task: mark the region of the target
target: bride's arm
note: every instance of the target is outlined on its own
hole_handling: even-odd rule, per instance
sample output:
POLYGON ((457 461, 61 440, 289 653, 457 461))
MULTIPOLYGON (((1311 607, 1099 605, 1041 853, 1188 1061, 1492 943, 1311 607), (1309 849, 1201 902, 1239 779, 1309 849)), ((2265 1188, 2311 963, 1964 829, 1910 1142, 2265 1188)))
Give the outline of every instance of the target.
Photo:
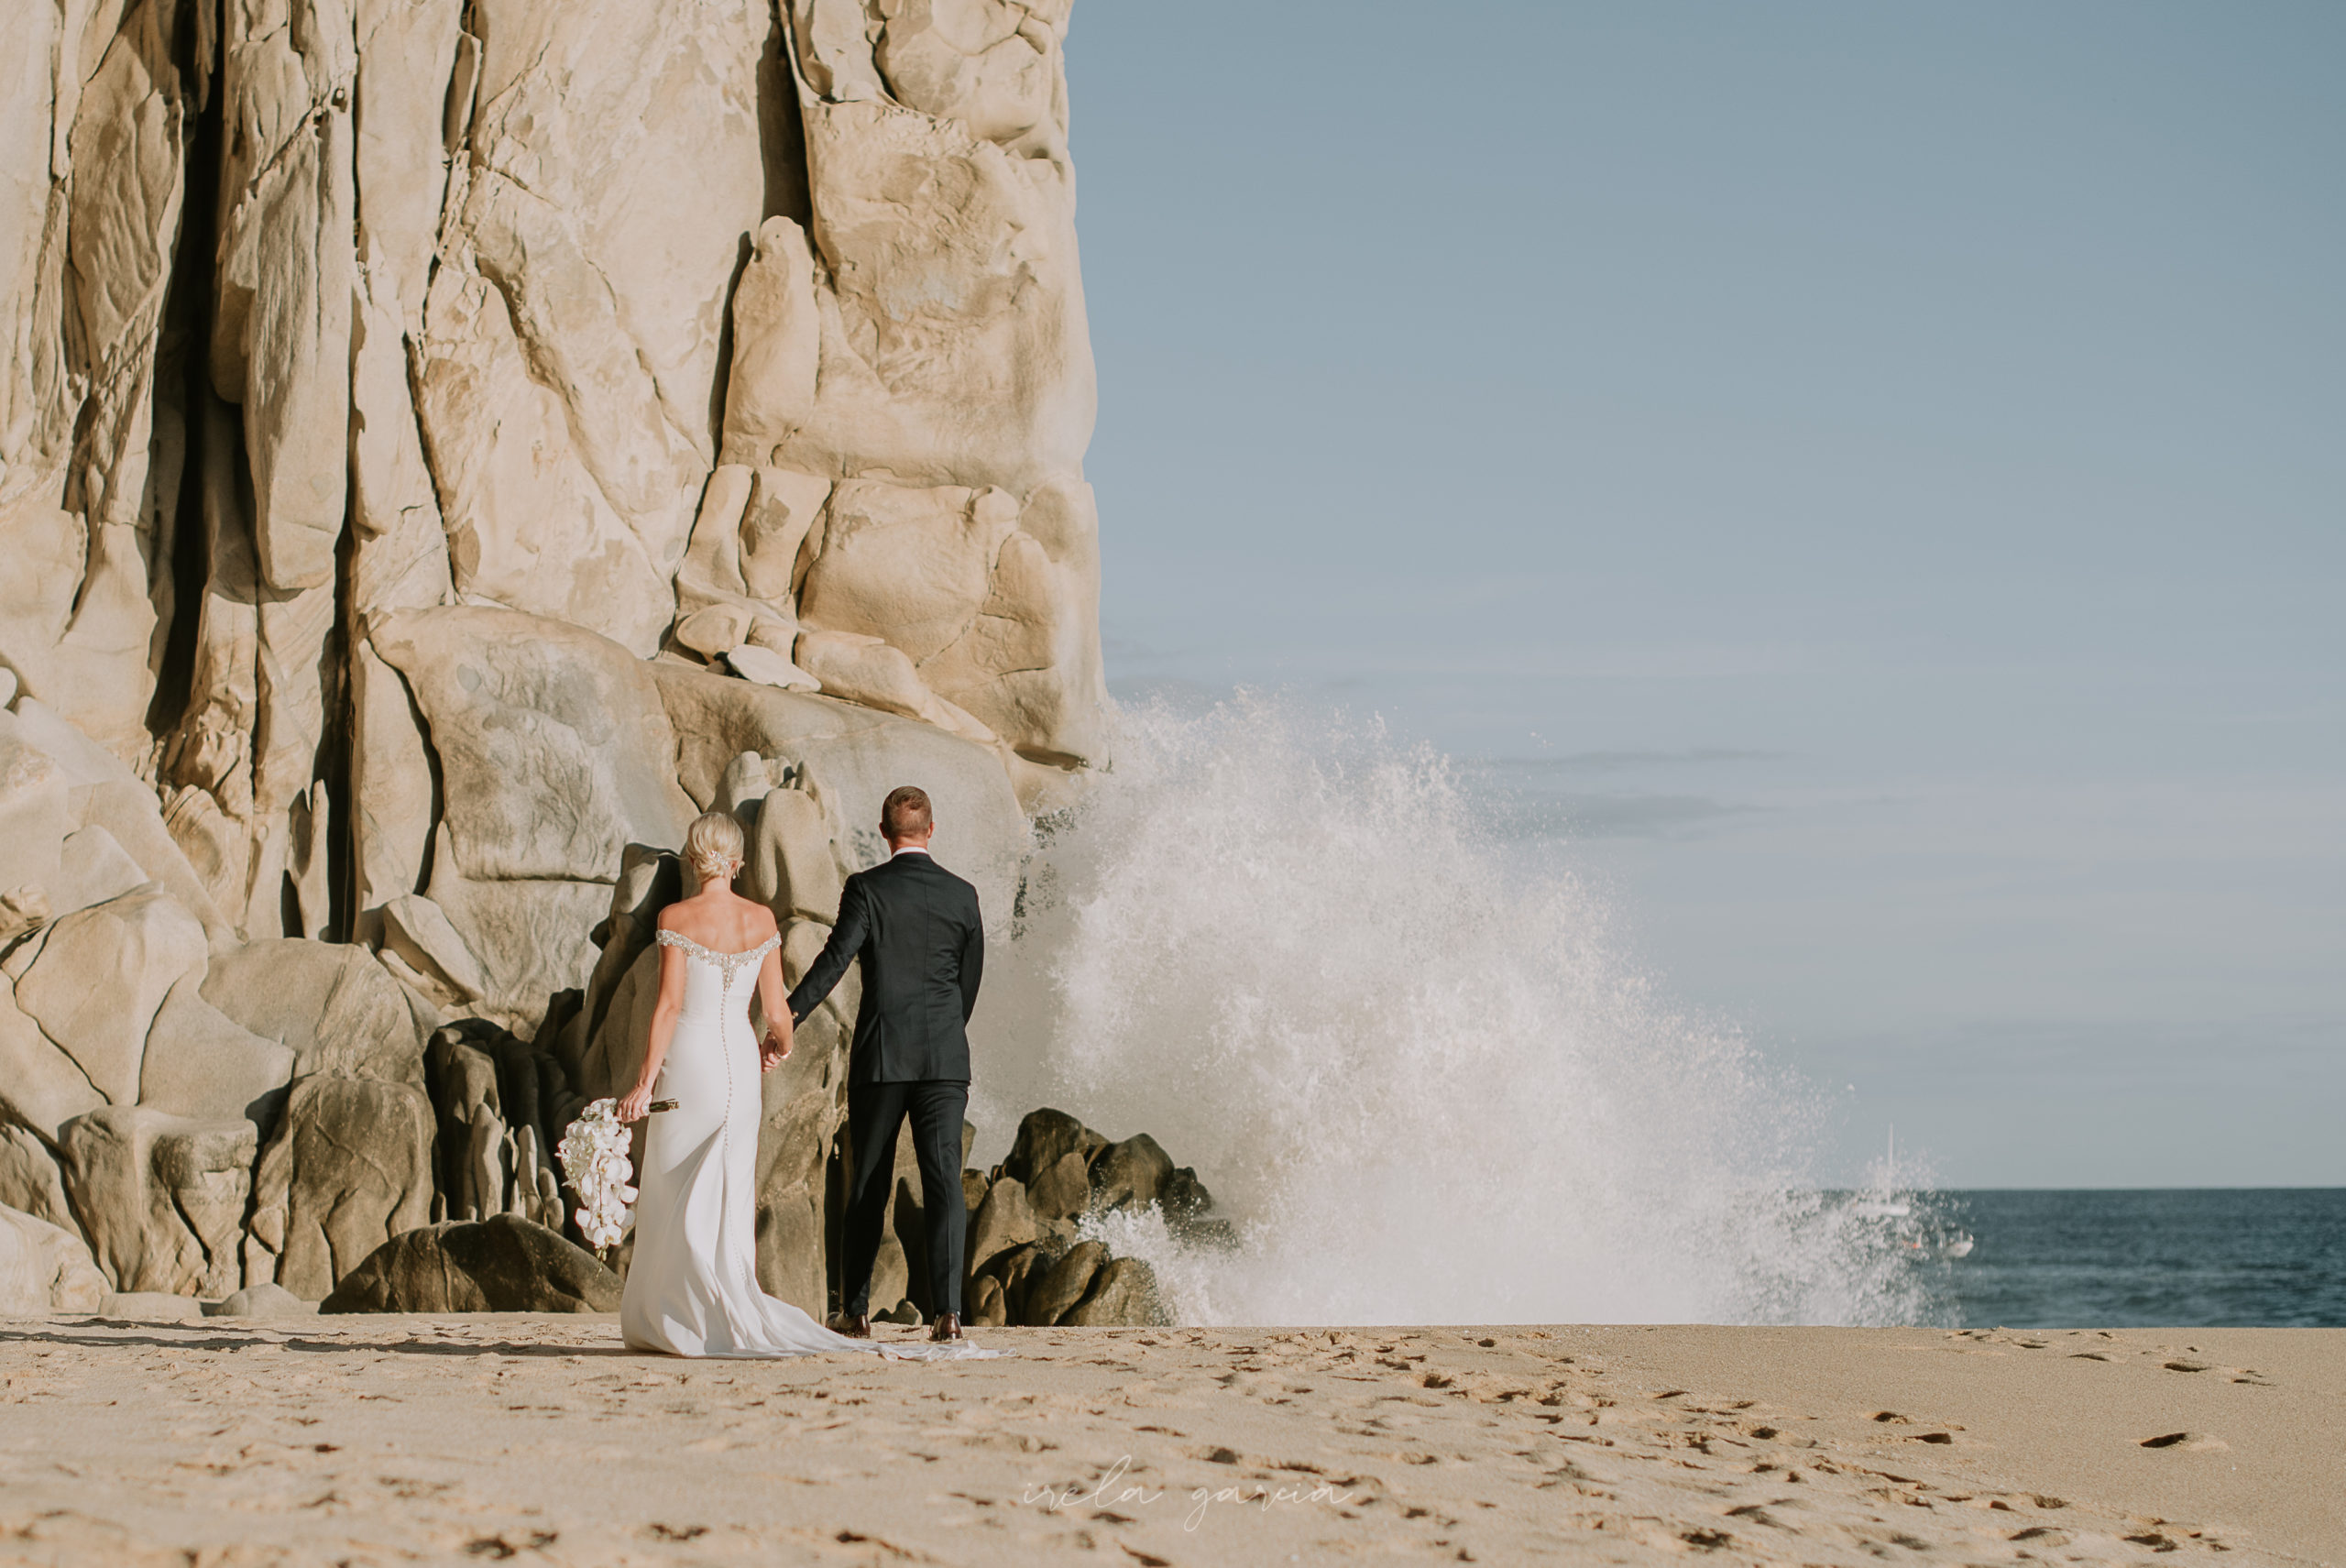
POLYGON ((647 1114, 655 1082, 674 1036, 682 1003, 686 960, 684 949, 663 944, 660 948, 660 983, 649 1027, 648 1046, 636 1086, 618 1103, 617 1115, 623 1124, 641 1120, 647 1114))
POLYGON ((761 1048, 761 1069, 770 1070, 789 1056, 793 1047, 794 1029, 779 948, 767 953, 761 965, 758 982, 759 999, 767 1025, 761 1048))

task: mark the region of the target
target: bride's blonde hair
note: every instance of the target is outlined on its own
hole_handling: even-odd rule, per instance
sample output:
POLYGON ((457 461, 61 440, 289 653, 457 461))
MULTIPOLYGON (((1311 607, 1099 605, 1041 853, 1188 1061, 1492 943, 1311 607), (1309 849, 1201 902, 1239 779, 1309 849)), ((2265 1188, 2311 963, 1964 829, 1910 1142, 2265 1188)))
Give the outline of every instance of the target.
POLYGON ((711 811, 700 816, 689 826, 682 856, 704 881, 729 881, 743 862, 744 839, 740 824, 729 813, 711 811))

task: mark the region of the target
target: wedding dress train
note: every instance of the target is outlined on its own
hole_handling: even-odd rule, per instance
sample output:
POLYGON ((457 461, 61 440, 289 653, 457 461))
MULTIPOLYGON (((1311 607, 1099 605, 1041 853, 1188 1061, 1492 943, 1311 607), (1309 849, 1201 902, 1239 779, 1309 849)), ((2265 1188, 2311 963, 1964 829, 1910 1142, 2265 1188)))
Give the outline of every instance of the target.
POLYGON ((635 1242, 619 1310, 623 1339, 630 1347, 695 1357, 778 1357, 832 1353, 871 1354, 924 1359, 959 1359, 1003 1354, 961 1343, 884 1345, 832 1332, 798 1308, 764 1293, 757 1284, 754 1260, 756 1149, 762 1113, 758 1048, 749 1020, 749 1004, 764 956, 781 944, 779 935, 743 953, 719 953, 664 928, 656 939, 687 954, 684 1003, 653 1092, 677 1106, 651 1115, 637 1184, 635 1242))

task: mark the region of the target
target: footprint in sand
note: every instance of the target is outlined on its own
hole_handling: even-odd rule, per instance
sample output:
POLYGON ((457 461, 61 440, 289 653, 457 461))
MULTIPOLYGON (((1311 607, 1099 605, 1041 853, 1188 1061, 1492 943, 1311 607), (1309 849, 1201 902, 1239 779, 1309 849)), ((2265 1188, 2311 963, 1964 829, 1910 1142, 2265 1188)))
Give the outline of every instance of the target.
POLYGON ((2230 1446, 2220 1440, 2190 1431, 2176 1431, 2141 1440, 2139 1446, 2148 1449, 2160 1450, 2178 1449, 2188 1452, 2227 1451, 2230 1446))

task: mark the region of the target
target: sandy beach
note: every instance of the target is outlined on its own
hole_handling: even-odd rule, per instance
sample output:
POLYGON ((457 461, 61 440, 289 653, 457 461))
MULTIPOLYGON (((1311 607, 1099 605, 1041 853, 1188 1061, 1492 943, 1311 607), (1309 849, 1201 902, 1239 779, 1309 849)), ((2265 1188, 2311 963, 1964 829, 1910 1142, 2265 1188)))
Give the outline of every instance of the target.
POLYGON ((48 1564, 386 1563, 510 1560, 554 1563, 1104 1562, 1179 1565, 1353 1560, 1643 1562, 1689 1552, 1729 1563, 2126 1562, 2181 1552, 2253 1564, 2346 1562, 2346 1330, 2071 1332, 1591 1327, 1370 1330, 1006 1330, 981 1336, 1016 1358, 952 1365, 846 1360, 693 1364, 627 1353, 608 1318, 473 1316, 151 1323, 67 1318, 0 1326, 6 1393, 0 1430, 0 1561, 48 1564))

